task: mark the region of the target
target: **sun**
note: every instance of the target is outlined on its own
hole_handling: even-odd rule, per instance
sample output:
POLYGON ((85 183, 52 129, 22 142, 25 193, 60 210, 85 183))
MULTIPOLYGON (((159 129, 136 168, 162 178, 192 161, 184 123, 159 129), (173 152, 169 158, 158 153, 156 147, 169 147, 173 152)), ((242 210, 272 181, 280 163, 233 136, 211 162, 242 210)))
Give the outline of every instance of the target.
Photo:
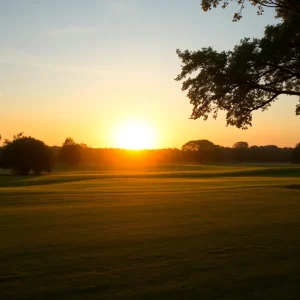
POLYGON ((138 121, 130 121, 120 126, 116 131, 116 147, 121 148, 135 150, 147 149, 155 147, 155 136, 153 128, 148 124, 144 122, 138 121))

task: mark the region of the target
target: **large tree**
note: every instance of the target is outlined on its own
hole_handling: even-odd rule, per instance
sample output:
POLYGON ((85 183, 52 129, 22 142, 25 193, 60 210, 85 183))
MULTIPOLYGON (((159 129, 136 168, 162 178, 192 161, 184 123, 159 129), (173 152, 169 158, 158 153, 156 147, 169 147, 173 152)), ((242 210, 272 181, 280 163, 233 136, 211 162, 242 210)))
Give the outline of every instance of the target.
POLYGON ((234 13, 233 19, 234 23, 242 18, 242 13, 245 7, 245 3, 249 3, 253 6, 257 7, 257 14, 261 16, 266 8, 271 8, 276 9, 276 17, 286 19, 290 17, 291 14, 300 13, 300 7, 299 0, 201 0, 201 6, 204 11, 207 11, 220 6, 225 9, 229 4, 236 3, 239 9, 234 13))
POLYGON ((14 136, 12 141, 6 139, 2 148, 2 152, 1 157, 0 166, 5 169, 10 169, 14 174, 21 175, 27 175, 31 171, 38 175, 44 172, 50 173, 54 165, 54 161, 51 149, 43 142, 34 138, 25 136, 21 133, 14 136))
MULTIPOLYGON (((206 11, 219 5, 225 7, 231 2, 236 2, 240 7, 234 16, 234 22, 242 17, 245 1, 258 6, 258 13, 262 15, 264 7, 275 7, 277 13, 276 17, 282 19, 279 24, 266 27, 264 35, 261 39, 245 38, 230 51, 219 52, 210 47, 197 51, 176 51, 182 62, 182 70, 175 80, 182 81, 182 90, 187 91, 187 95, 193 107, 192 119, 204 118, 206 120, 211 113, 215 119, 221 109, 226 112, 227 125, 231 125, 245 129, 252 124, 252 112, 260 109, 264 111, 281 95, 300 96, 300 0, 238 0, 234 1, 224 0, 202 0, 202 9, 206 11)), ((300 103, 296 107, 296 115, 300 115, 300 103)))

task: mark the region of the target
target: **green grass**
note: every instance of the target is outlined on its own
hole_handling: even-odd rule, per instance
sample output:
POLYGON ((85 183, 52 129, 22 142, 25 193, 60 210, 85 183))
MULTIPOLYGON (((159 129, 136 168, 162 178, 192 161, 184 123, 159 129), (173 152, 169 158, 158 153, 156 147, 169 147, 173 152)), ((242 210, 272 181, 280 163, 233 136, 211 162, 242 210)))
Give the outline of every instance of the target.
POLYGON ((234 166, 168 166, 170 167, 125 171, 61 172, 48 176, 20 178, 0 175, 0 299, 299 299, 300 259, 300 192, 298 188, 300 171, 298 167, 234 166))

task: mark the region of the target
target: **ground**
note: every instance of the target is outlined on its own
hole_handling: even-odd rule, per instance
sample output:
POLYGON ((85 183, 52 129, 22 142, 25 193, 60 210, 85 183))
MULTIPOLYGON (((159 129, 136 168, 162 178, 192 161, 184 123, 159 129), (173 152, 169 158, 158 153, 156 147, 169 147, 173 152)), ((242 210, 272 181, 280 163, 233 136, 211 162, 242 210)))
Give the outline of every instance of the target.
POLYGON ((165 168, 125 171, 87 171, 56 173, 48 176, 20 178, 0 176, 0 299, 300 299, 300 189, 298 189, 300 169, 296 167, 230 166, 170 166, 165 168))

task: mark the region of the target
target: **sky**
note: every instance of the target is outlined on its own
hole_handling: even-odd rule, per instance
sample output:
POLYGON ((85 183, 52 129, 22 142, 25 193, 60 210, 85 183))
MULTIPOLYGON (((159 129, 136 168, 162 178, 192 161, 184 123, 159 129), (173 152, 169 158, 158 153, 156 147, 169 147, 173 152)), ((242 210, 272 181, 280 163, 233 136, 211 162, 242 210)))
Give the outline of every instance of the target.
POLYGON ((155 134, 154 148, 163 148, 180 147, 189 140, 208 139, 217 144, 229 146, 240 140, 246 141, 251 145, 275 144, 279 146, 293 146, 300 141, 297 135, 300 122, 300 117, 295 117, 295 107, 298 98, 283 97, 266 112, 255 112, 253 116, 253 127, 246 131, 226 126, 225 116, 221 114, 216 121, 211 118, 207 121, 189 119, 192 109, 185 93, 181 91, 181 84, 173 79, 180 73, 180 61, 176 54, 176 49, 198 50, 204 47, 212 46, 217 50, 229 50, 244 37, 261 37, 265 26, 275 22, 273 10, 266 10, 264 16, 257 16, 255 10, 249 6, 245 11, 243 19, 237 23, 232 23, 232 17, 237 7, 232 6, 226 10, 216 9, 206 13, 200 9, 200 0, 53 0, 0 0, 0 132, 3 138, 12 138, 13 134, 22 132, 42 140, 51 145, 61 145, 66 137, 70 136, 78 142, 94 147, 117 147, 115 133, 134 121, 147 124, 155 134))

